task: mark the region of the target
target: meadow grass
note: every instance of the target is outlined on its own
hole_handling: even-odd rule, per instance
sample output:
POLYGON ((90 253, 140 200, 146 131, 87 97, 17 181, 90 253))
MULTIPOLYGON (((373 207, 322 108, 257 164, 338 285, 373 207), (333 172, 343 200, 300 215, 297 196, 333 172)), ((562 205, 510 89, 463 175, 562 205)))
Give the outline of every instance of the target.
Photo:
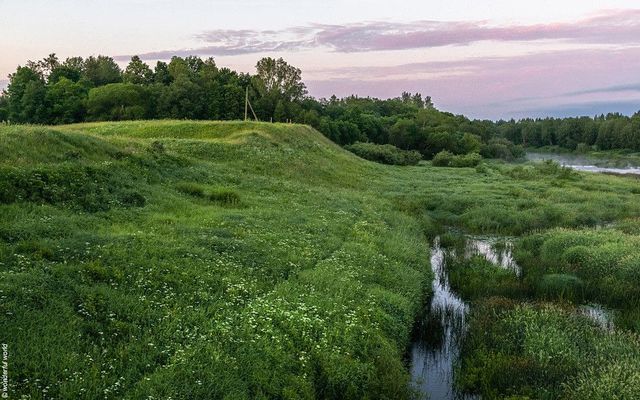
POLYGON ((640 215, 637 180, 565 172, 556 168, 516 167, 489 161, 481 168, 445 168, 424 164, 407 167, 381 165, 361 159, 335 145, 313 129, 300 125, 228 122, 138 121, 117 123, 96 123, 54 127, 0 126, 0 331, 11 352, 10 392, 18 397, 71 399, 122 398, 223 399, 409 398, 408 373, 403 360, 415 319, 429 293, 428 240, 450 225, 472 232, 523 234, 560 226, 567 228, 592 226, 640 215))
POLYGON ((572 309, 548 303, 520 303, 502 298, 487 298, 475 304, 469 331, 464 344, 461 372, 458 377, 459 384, 468 391, 482 393, 483 398, 577 399, 598 398, 633 399, 640 391, 640 339, 637 335, 620 330, 611 332, 604 330, 588 319, 575 313, 572 309))

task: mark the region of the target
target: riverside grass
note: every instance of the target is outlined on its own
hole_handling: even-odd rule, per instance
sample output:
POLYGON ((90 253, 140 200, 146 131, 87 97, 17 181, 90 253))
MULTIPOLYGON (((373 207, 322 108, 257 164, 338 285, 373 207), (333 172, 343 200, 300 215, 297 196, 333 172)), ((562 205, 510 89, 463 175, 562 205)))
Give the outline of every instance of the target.
POLYGON ((11 351, 10 392, 16 397, 72 399, 218 399, 409 398, 408 375, 403 359, 415 317, 429 295, 431 274, 428 262, 428 240, 448 225, 474 232, 520 234, 557 227, 589 226, 640 215, 636 180, 574 173, 551 167, 516 167, 490 162, 479 168, 435 168, 426 163, 413 167, 387 166, 361 160, 306 126, 233 122, 143 121, 46 127, 0 126, 0 297, 0 330, 11 351))

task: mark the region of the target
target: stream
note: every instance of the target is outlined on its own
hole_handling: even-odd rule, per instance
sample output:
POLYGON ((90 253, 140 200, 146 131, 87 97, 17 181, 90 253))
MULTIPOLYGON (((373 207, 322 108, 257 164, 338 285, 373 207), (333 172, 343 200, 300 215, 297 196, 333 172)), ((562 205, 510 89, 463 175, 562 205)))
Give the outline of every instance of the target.
MULTIPOLYGON (((447 257, 456 257, 455 251, 442 248, 439 237, 434 240, 431 250, 431 267, 434 274, 431 300, 424 318, 417 324, 410 352, 410 363, 411 385, 424 398, 432 400, 480 400, 478 396, 464 394, 456 391, 454 381, 454 370, 460 354, 460 344, 467 330, 467 318, 470 308, 450 287, 446 266, 447 257)), ((466 235, 463 257, 482 256, 499 268, 504 268, 513 271, 518 277, 523 273, 512 256, 513 241, 508 238, 466 235)), ((614 328, 609 313, 602 306, 595 304, 578 306, 576 311, 592 320, 603 329, 610 331, 614 328)))
POLYGON ((615 167, 605 166, 608 162, 607 160, 603 160, 570 154, 539 153, 529 152, 526 155, 526 160, 540 162, 538 161, 552 160, 557 162, 562 165, 576 170, 590 172, 640 175, 640 167, 630 165, 626 165, 621 167, 615 167))

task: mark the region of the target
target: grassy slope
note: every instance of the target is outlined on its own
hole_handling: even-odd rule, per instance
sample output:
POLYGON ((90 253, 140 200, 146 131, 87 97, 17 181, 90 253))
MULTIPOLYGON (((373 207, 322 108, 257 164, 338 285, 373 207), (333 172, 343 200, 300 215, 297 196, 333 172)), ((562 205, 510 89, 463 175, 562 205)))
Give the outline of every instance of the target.
POLYGON ((0 129, 2 221, 0 235, 2 341, 10 345, 12 391, 38 398, 48 396, 59 398, 223 398, 406 397, 406 374, 401 361, 425 280, 429 280, 427 250, 418 221, 395 208, 373 185, 384 170, 347 153, 311 129, 300 126, 231 123, 137 122, 117 124, 90 124, 54 128, 6 127, 0 129), (222 190, 239 195, 239 205, 207 199, 206 194, 222 190), (205 197, 181 192, 184 185, 204 192, 205 197))
POLYGON ((408 396, 402 354, 430 276, 425 232, 435 234, 438 222, 478 232, 520 233, 559 226, 569 227, 601 223, 640 214, 638 183, 631 179, 570 173, 552 168, 512 167, 493 164, 481 169, 383 166, 361 160, 339 148, 310 128, 292 125, 164 121, 86 124, 61 127, 0 127, 0 277, 0 330, 12 353, 12 391, 38 398, 122 398, 400 398, 408 396), (232 194, 241 201, 228 203, 220 193, 232 194))

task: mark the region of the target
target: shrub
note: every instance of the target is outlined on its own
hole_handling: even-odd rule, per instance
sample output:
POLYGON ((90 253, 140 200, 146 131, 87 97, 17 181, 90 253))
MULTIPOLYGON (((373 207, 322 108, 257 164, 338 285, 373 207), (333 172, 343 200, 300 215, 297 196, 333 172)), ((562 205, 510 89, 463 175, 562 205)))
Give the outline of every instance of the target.
POLYGON ((454 156, 451 152, 444 150, 435 155, 433 159, 432 160, 432 165, 438 167, 449 167, 454 156))
POLYGON ((557 299, 573 301, 578 301, 584 299, 584 285, 583 281, 574 275, 566 274, 548 274, 543 276, 538 285, 538 293, 541 297, 549 299, 557 299))
POLYGON ((225 188, 218 188, 211 191, 208 191, 202 186, 196 183, 182 182, 177 185, 177 190, 185 194, 195 197, 209 200, 210 201, 226 205, 236 205, 240 204, 240 196, 236 191, 225 188))
POLYGON ((196 197, 203 198, 205 197, 205 192, 204 188, 200 185, 194 183, 182 182, 177 185, 177 190, 185 194, 196 197))
POLYGON ((485 158, 503 159, 507 161, 511 161, 522 158, 526 155, 523 147, 519 145, 515 145, 510 140, 499 138, 491 139, 487 144, 482 146, 480 153, 485 158))
POLYGON ((232 190, 228 189, 216 189, 209 194, 208 198, 212 201, 220 203, 227 205, 238 205, 240 202, 240 195, 236 192, 232 190))
POLYGON ((416 151, 403 150, 390 144, 380 145, 372 143, 357 142, 351 145, 345 146, 346 149, 364 159, 385 164, 396 165, 417 165, 422 158, 421 154, 416 151))
POLYGON ((145 200, 142 195, 129 189, 130 182, 136 179, 112 167, 104 167, 84 166, 76 164, 62 164, 58 166, 50 166, 31 169, 21 169, 6 167, 0 168, 0 204, 8 204, 20 202, 26 202, 67 206, 71 206, 90 212, 104 211, 108 210, 113 206, 129 206, 140 207, 145 205, 145 200))
POLYGON ((432 161, 432 165, 438 167, 452 167, 456 168, 471 167, 477 167, 482 160, 482 156, 477 153, 472 153, 464 155, 455 155, 450 152, 445 150, 440 152, 434 157, 432 161))

